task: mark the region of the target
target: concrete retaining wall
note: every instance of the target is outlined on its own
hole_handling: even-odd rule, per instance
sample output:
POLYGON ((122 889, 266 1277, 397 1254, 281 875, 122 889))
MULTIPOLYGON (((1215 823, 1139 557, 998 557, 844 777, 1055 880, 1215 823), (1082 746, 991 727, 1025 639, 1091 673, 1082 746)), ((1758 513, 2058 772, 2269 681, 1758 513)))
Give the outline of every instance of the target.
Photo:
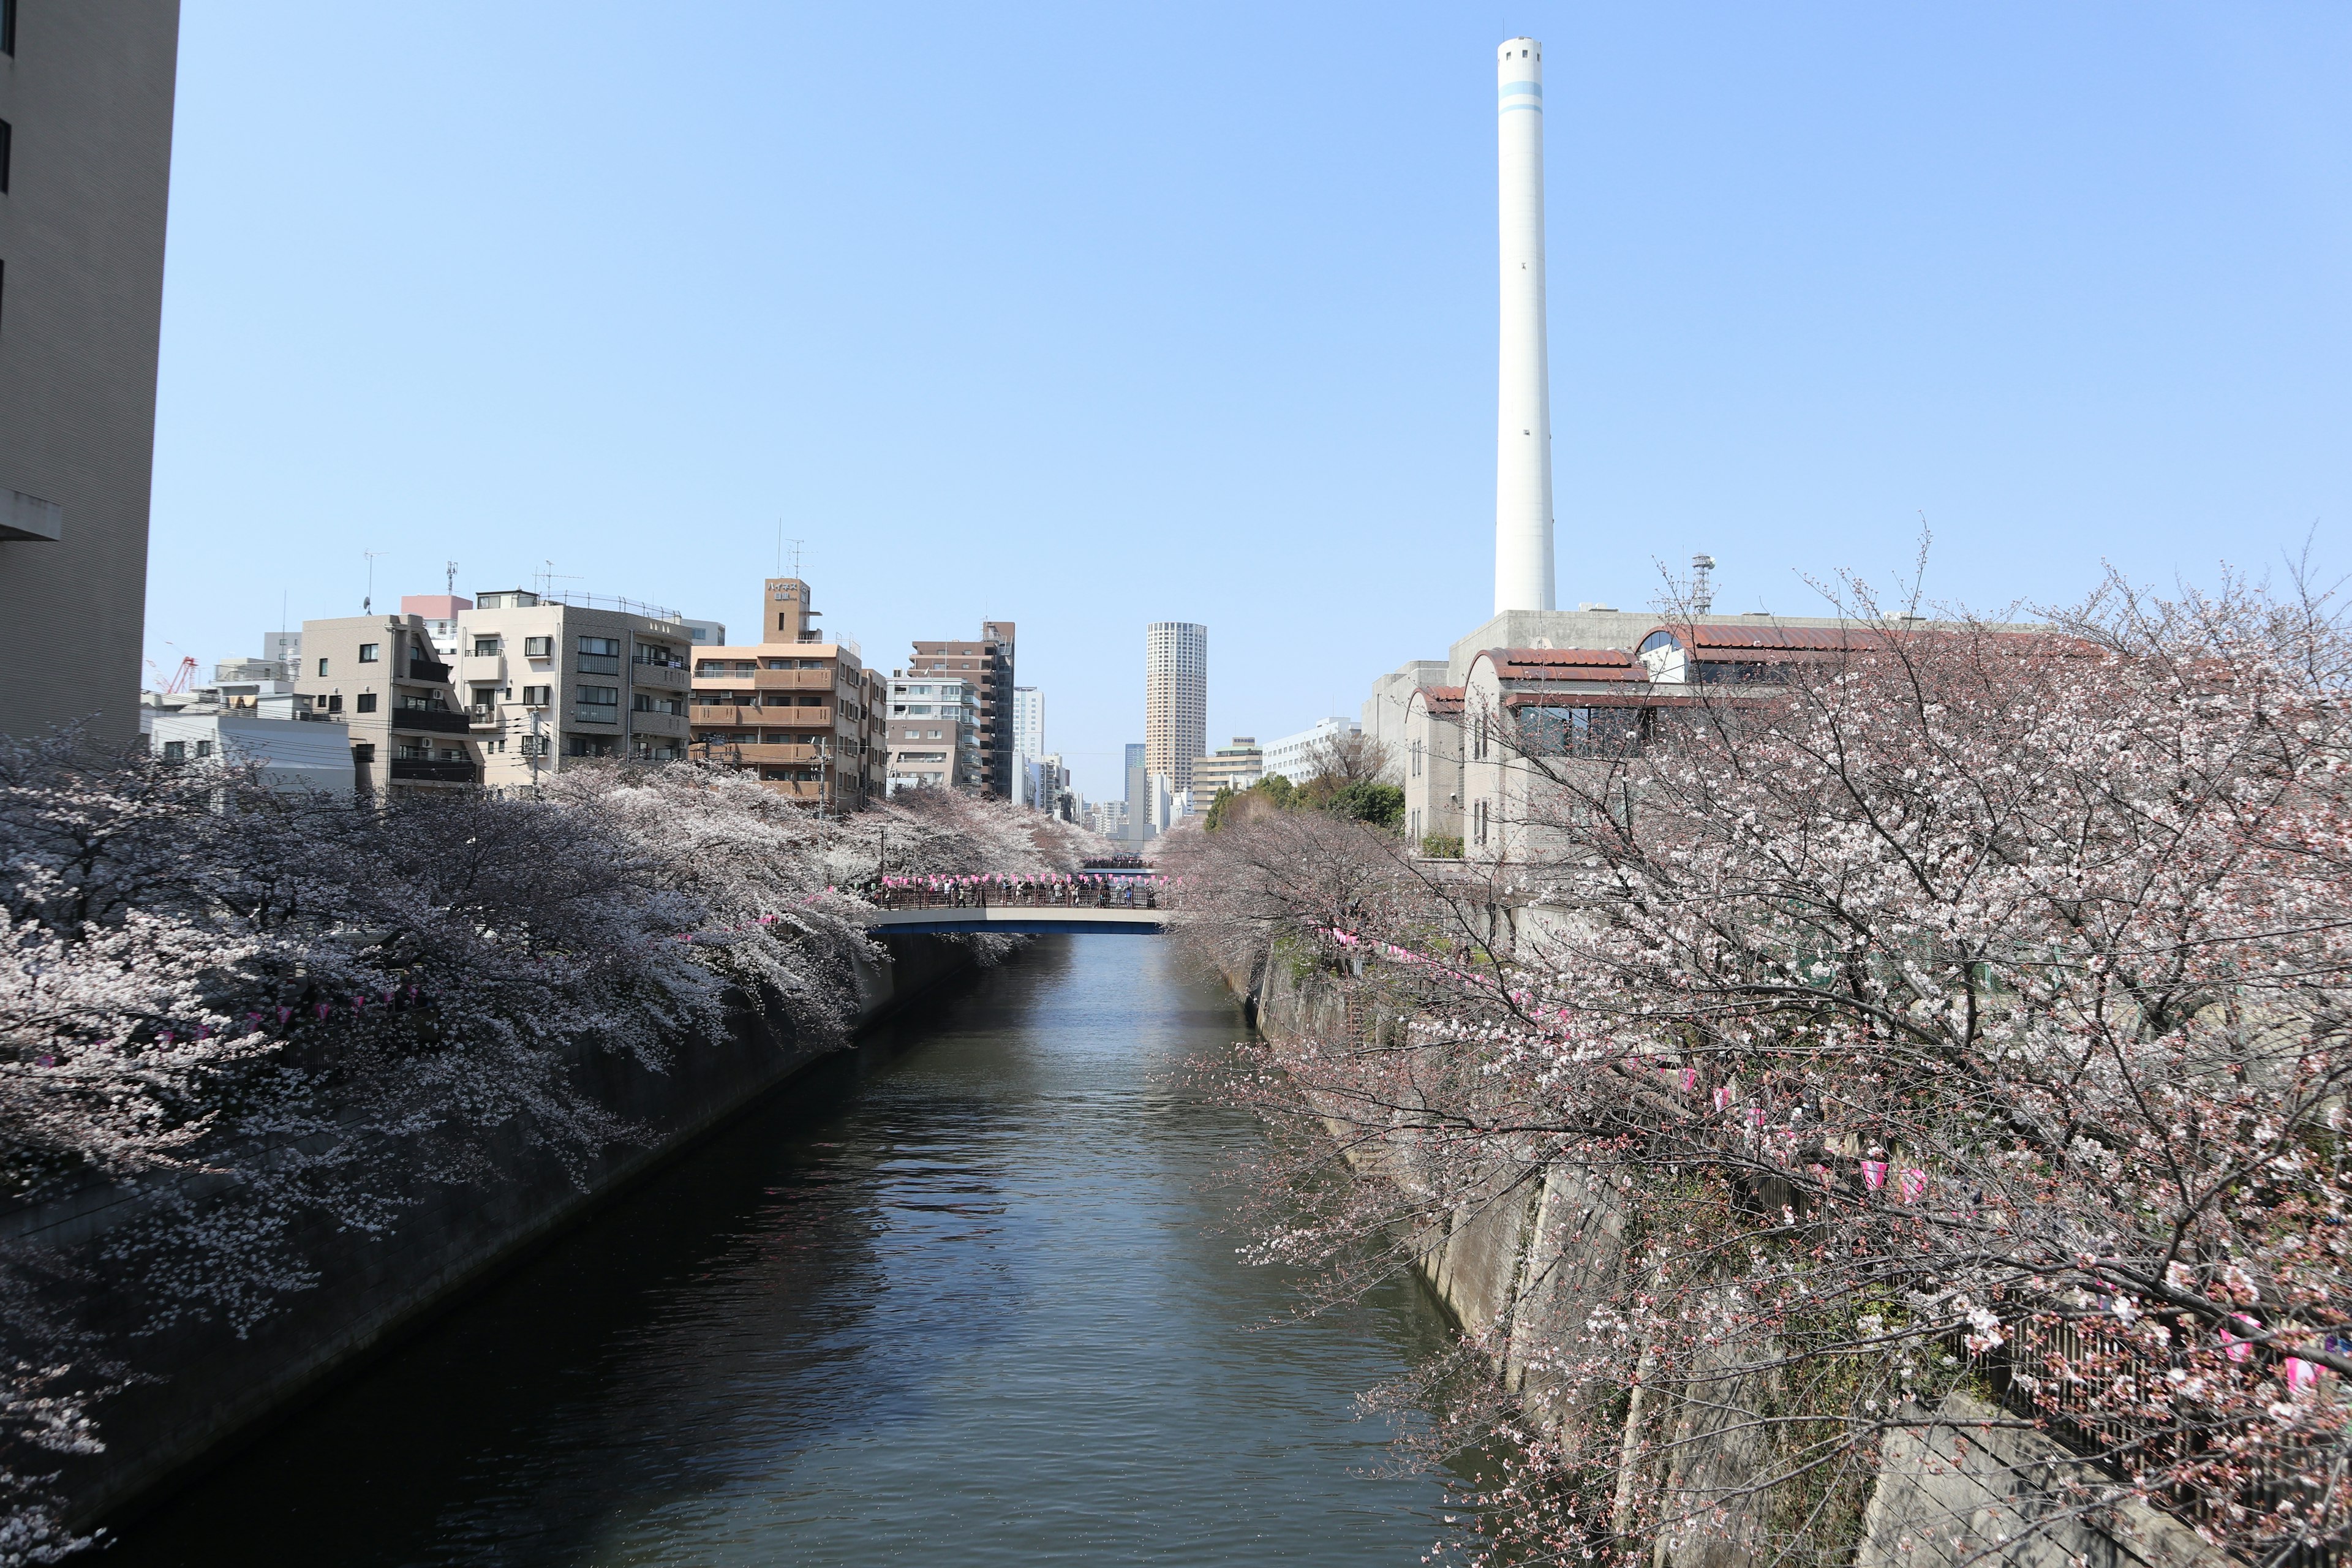
MULTIPOLYGON (((2140 1504, 2126 1504, 2095 1523, 2087 1518, 2052 1522, 2059 1470, 2088 1476, 2058 1443, 2035 1432, 1970 1426, 1999 1416, 1961 1394, 1941 1412, 1952 1424, 1889 1440, 1865 1510, 1855 1568, 1953 1568, 1997 1562, 2016 1568, 2243 1568, 2180 1525, 2140 1504), (2034 1521, 2052 1527, 2021 1543, 2017 1531, 2034 1521)), ((1479 1201, 1459 1208, 1423 1241, 1416 1267, 1463 1330, 1483 1344, 1507 1385, 1522 1396, 1535 1420, 1560 1433, 1580 1400, 1615 1401, 1620 1390, 1571 1388, 1538 1359, 1538 1345, 1570 1342, 1591 1306, 1619 1288, 1626 1214, 1616 1194, 1579 1171, 1557 1166, 1507 1174, 1479 1201)), ((1628 1415, 1651 1439, 1673 1434, 1671 1474, 1638 1476, 1637 1484, 1677 1492, 1733 1493, 1770 1462, 1743 1415, 1774 1402, 1778 1391, 1753 1373, 1730 1383, 1708 1382, 1704 1398, 1681 1399, 1671 1386, 1654 1390, 1628 1415)), ((1223 977, 1247 1003, 1260 1032, 1280 1039, 1350 1028, 1345 998, 1328 977, 1297 973, 1270 949, 1223 977)), ((1736 1502, 1706 1533, 1656 1543, 1654 1568, 1728 1568, 1769 1559, 1769 1496, 1761 1491, 1736 1502)), ((1737 1347, 1719 1347, 1727 1367, 1737 1347)))
MULTIPOLYGON (((241 1338, 215 1321, 139 1334, 146 1312, 131 1292, 104 1289, 109 1265, 92 1244, 147 1210, 139 1194, 102 1185, 0 1217, 0 1241, 53 1247, 96 1273, 84 1321, 137 1372, 156 1378, 107 1399, 98 1411, 107 1448, 102 1455, 61 1462, 75 1526, 136 1506, 197 1468, 225 1444, 288 1407, 394 1337, 425 1320, 520 1254, 835 1047, 780 1035, 757 1017, 740 1017, 730 1037, 679 1048, 668 1071, 650 1072, 625 1059, 598 1053, 579 1067, 601 1104, 648 1131, 647 1140, 607 1150, 577 1180, 552 1157, 520 1144, 491 1151, 498 1174, 479 1182, 430 1185, 389 1234, 370 1237, 314 1218, 298 1242, 322 1283, 294 1295, 241 1338)), ((886 937, 893 963, 860 966, 857 1026, 863 1027, 913 996, 975 966, 969 945, 933 935, 886 937)))

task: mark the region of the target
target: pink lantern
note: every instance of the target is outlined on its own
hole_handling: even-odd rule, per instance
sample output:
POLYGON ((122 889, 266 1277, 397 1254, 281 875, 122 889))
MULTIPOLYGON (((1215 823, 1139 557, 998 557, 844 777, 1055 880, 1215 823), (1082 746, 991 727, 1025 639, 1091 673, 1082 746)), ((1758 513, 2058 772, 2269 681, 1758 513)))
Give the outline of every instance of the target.
POLYGON ((1861 1170, 1867 1189, 1873 1192, 1879 1191, 1884 1185, 1888 1167, 1887 1163, 1884 1161, 1864 1160, 1861 1163, 1861 1170))
POLYGON ((1909 1203, 1916 1202, 1923 1195, 1927 1184, 1927 1177, 1924 1170, 1914 1168, 1906 1168, 1899 1173, 1898 1190, 1903 1202, 1909 1203))

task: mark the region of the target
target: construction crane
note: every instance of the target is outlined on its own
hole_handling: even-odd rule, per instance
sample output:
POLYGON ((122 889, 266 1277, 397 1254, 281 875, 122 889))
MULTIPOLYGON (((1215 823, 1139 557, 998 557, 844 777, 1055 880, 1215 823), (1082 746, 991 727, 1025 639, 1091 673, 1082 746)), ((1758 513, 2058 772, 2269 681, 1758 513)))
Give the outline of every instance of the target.
POLYGON ((193 656, 184 656, 174 673, 162 686, 161 690, 167 695, 184 694, 191 689, 198 669, 197 662, 193 656))

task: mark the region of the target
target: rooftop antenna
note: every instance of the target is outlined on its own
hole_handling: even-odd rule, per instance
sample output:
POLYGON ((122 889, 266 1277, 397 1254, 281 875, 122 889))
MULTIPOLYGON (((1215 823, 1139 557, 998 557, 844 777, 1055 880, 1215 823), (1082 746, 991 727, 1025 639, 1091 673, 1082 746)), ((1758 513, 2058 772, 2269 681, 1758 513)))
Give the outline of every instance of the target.
POLYGON ((792 565, 792 575, 795 580, 801 576, 803 551, 804 541, 799 538, 794 538, 787 542, 791 544, 792 565))
POLYGON ((373 563, 381 552, 371 551, 362 551, 363 555, 367 563, 367 593, 363 598, 362 614, 367 615, 372 614, 373 581, 373 563))
POLYGON ((445 574, 446 593, 454 597, 454 586, 456 575, 458 568, 458 563, 453 560, 446 563, 445 574))
POLYGON ((1690 595, 1691 609, 1696 616, 1706 616, 1712 612, 1712 591, 1711 574, 1717 563, 1712 554, 1701 552, 1691 557, 1693 573, 1690 595))

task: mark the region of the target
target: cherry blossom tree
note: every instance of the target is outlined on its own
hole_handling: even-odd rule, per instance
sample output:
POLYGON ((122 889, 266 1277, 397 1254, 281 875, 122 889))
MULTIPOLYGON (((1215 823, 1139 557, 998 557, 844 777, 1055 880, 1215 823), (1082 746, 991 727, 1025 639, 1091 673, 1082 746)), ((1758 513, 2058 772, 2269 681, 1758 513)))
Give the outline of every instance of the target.
POLYGON ((1473 1349, 1527 1369, 1517 1398, 1496 1389, 1438 1431, 1464 1447, 1507 1438, 1507 1504, 1487 1515, 1499 1555, 1772 1551, 1826 1562, 1848 1549, 1885 1441, 1962 1388, 2089 1460, 2036 1529, 2150 1503, 2256 1563, 2347 1534, 2345 1378, 2352 1375, 2341 1127, 2348 1045, 2346 636, 2325 605, 2231 584, 2215 596, 2158 601, 2115 585, 2042 631, 1888 618, 1860 602, 1848 647, 1767 683, 1686 689, 1638 750, 1572 758, 1523 734, 1527 861, 1434 868, 1376 833, 1273 817, 1212 838, 1195 882, 1198 925, 1229 949, 1263 932, 1343 1003, 1296 1039, 1268 1041, 1235 1087, 1287 1127, 1261 1255, 1318 1265, 1338 1293, 1564 1181, 1598 1216, 1553 1258, 1556 1310, 1507 1319, 1473 1349))
MULTIPOLYGON (((839 1037, 855 1008, 855 966, 887 960, 865 936, 851 884, 880 865, 1034 871, 1075 857, 1074 844, 998 803, 948 801, 835 819, 815 816, 734 773, 688 763, 568 770, 530 795, 461 792, 387 803, 271 792, 250 769, 91 755, 70 736, 0 752, 0 1175, 20 1205, 92 1182, 134 1186, 149 1216, 110 1234, 106 1255, 138 1279, 152 1327, 188 1315, 216 1316, 241 1331, 317 1279, 295 1239, 304 1215, 373 1234, 392 1231, 421 1183, 499 1181, 520 1152, 555 1159, 579 1177, 596 1152, 641 1132, 598 1101, 576 1068, 586 1055, 617 1053, 656 1070, 723 1030, 730 1008, 761 1009, 801 1038, 839 1037)), ((73 1261, 0 1248, 0 1563, 70 1549, 38 1479, 42 1453, 86 1451, 101 1440, 89 1413, 122 1369, 75 1326, 73 1261)))

